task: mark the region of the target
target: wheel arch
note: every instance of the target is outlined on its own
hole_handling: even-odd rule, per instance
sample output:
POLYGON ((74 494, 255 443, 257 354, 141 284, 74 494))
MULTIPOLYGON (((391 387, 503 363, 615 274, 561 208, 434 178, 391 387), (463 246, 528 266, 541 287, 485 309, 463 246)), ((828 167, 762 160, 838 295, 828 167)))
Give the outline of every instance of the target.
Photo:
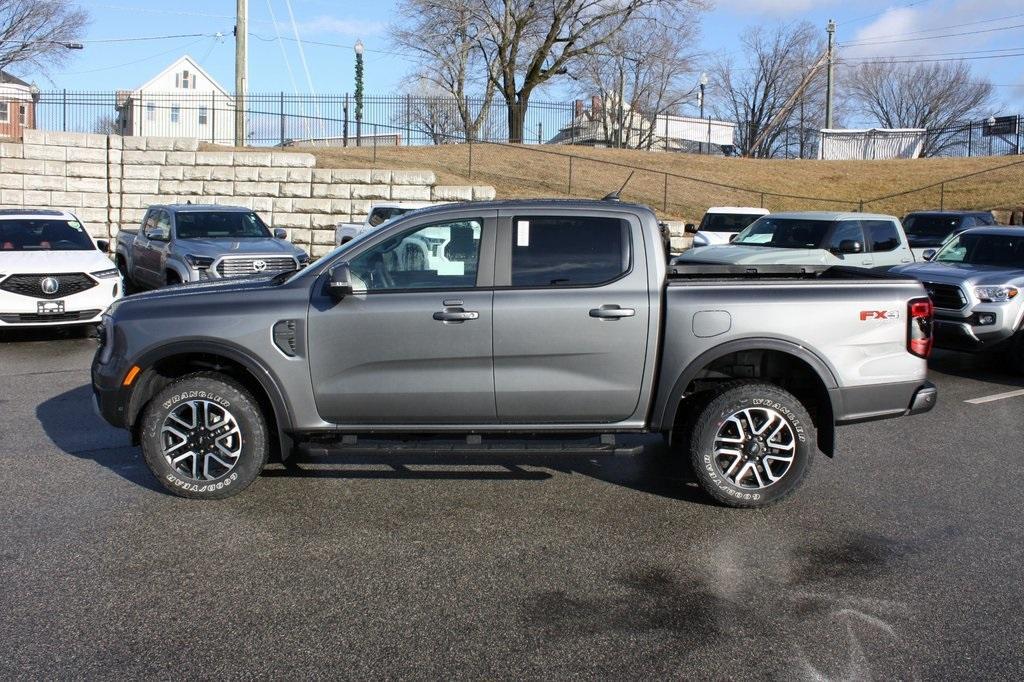
POLYGON ((191 341, 153 349, 140 357, 135 364, 143 368, 132 388, 126 411, 126 419, 134 441, 138 441, 138 431, 141 413, 152 398, 164 387, 175 379, 197 371, 219 371, 241 382, 256 398, 273 432, 273 438, 282 461, 289 457, 295 443, 289 434, 292 421, 286 398, 275 375, 257 359, 242 349, 217 341, 191 341))
POLYGON ((838 408, 835 398, 838 382, 833 370, 818 354, 808 348, 786 340, 770 338, 750 338, 728 342, 704 352, 682 371, 670 389, 661 417, 661 431, 670 431, 676 423, 681 411, 686 409, 687 398, 698 393, 701 380, 710 382, 748 378, 762 378, 792 392, 805 406, 812 415, 818 435, 818 447, 825 455, 832 456, 834 452, 835 416, 838 408), (744 373, 746 367, 753 367, 755 373, 744 373), (738 364, 741 359, 758 364, 738 364), (789 370, 785 375, 779 373, 783 370, 789 370), (722 374, 719 379, 713 374, 722 374))

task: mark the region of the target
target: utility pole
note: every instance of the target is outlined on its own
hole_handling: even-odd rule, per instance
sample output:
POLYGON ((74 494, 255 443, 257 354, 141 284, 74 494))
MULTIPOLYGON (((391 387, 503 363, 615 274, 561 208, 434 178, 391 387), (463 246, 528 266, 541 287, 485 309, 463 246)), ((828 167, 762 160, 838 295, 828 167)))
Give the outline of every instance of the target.
POLYGON ((834 20, 830 19, 827 25, 827 33, 828 37, 827 48, 827 82, 826 101, 825 128, 830 130, 833 126, 833 105, 834 83, 834 37, 836 26, 834 20))
POLYGON ((245 104, 247 89, 247 26, 248 0, 236 0, 235 53, 235 89, 234 112, 234 146, 239 147, 244 146, 246 141, 245 128, 245 104))

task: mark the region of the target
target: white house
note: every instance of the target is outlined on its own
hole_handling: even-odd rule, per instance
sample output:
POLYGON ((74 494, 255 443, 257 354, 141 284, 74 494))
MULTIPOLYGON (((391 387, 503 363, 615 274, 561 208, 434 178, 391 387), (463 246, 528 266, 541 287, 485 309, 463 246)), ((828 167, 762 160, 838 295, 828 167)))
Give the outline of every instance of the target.
POLYGON ((189 55, 183 55, 142 86, 132 91, 119 91, 117 98, 117 128, 123 136, 184 136, 221 144, 232 144, 234 140, 234 101, 230 94, 189 55))

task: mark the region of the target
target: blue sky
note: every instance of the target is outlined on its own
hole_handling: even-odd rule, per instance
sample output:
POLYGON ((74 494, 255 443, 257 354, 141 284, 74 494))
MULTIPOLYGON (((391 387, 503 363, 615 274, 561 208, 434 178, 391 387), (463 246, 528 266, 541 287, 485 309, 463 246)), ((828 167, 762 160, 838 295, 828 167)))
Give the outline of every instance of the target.
MULTIPOLYGON (((943 58, 952 53, 969 53, 976 73, 993 79, 1003 112, 1024 111, 1024 56, 990 59, 992 55, 1024 53, 1019 37, 1024 34, 1024 5, 1018 0, 920 0, 916 2, 889 2, 829 0, 718 0, 715 8, 703 16, 700 49, 709 55, 735 50, 737 37, 746 26, 807 20, 823 28, 830 17, 838 21, 837 41, 861 44, 842 48, 845 56, 865 57, 914 55, 921 59, 943 58)), ((250 91, 340 93, 352 90, 353 56, 351 45, 360 37, 366 46, 366 93, 393 93, 410 69, 409 59, 395 52, 387 29, 395 14, 393 0, 290 0, 296 26, 293 30, 287 0, 250 0, 250 31, 259 35, 250 39, 250 91), (304 42, 308 78, 294 37, 296 29, 304 42), (277 42, 277 30, 284 40, 277 42)), ((44 89, 107 90, 139 87, 180 54, 189 53, 229 90, 233 88, 233 28, 234 0, 178 0, 172 4, 145 0, 82 0, 80 4, 94 16, 85 36, 86 47, 64 69, 50 74, 19 73, 44 89), (206 34, 202 36, 127 42, 101 42, 110 39, 150 37, 175 34, 206 34)), ((567 86, 555 85, 538 97, 563 100, 572 96, 567 86)))

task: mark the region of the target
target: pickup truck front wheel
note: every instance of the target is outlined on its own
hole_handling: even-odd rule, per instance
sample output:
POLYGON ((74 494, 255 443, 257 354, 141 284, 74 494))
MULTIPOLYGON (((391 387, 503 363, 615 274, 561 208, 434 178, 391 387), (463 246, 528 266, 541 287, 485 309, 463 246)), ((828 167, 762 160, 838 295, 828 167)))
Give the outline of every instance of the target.
POLYGON ((744 381, 725 384, 712 392, 695 418, 690 429, 690 456, 694 472, 705 491, 719 502, 732 507, 747 508, 763 507, 778 502, 794 492, 807 474, 816 445, 815 431, 810 415, 797 398, 788 392, 771 384, 744 381))
POLYGON ((269 453, 268 433, 263 415, 256 400, 246 388, 229 377, 213 372, 201 372, 182 377, 168 385, 153 398, 144 411, 140 434, 144 458, 151 471, 166 489, 178 496, 196 499, 222 499, 240 492, 256 479, 267 461, 269 453))

